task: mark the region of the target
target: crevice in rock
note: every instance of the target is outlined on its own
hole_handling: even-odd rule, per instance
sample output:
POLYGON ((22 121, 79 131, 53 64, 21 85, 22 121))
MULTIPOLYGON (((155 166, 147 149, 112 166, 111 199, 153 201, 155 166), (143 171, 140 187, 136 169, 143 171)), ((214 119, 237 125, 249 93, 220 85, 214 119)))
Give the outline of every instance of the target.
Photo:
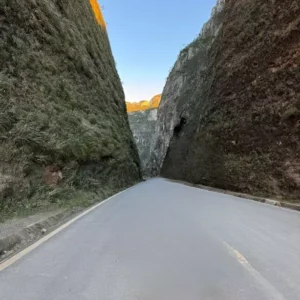
POLYGON ((174 129, 174 134, 172 135, 176 136, 180 136, 179 135, 182 131, 187 121, 188 120, 184 117, 181 117, 179 124, 176 125, 174 129))

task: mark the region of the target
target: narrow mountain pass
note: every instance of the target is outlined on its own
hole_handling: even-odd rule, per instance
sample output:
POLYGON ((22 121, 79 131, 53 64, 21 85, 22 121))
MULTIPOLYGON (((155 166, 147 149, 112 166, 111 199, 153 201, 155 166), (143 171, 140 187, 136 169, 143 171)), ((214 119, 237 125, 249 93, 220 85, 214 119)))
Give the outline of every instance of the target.
POLYGON ((106 202, 30 252, 22 258, 0 272, 0 300, 154 300, 245 299, 249 300, 284 299, 299 299, 300 289, 300 213, 222 194, 194 188, 162 179, 154 179, 137 185, 106 202))

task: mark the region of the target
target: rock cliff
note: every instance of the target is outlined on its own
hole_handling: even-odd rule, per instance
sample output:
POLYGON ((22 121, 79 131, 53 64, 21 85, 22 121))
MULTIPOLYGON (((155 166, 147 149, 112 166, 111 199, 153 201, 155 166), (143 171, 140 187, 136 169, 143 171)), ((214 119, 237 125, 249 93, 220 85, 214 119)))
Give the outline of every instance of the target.
POLYGON ((105 27, 100 9, 96 7, 96 1, 82 0, 0 0, 0 66, 0 211, 18 207, 26 209, 44 207, 51 203, 63 203, 81 195, 86 198, 88 193, 106 195, 133 184, 140 179, 139 158, 128 123, 123 90, 116 69, 105 27))
POLYGON ((203 82, 202 74, 207 70, 208 64, 208 60, 207 53, 216 35, 221 27, 222 15, 221 15, 224 5, 224 0, 219 0, 216 7, 213 10, 211 19, 204 25, 202 31, 194 41, 181 51, 176 62, 169 75, 161 99, 155 131, 151 146, 151 153, 147 168, 151 169, 151 176, 157 176, 160 172, 170 144, 174 136, 177 136, 190 118, 194 118, 195 108, 197 100, 191 99, 191 97, 203 82))
POLYGON ((143 173, 144 176, 147 177, 149 176, 149 170, 146 165, 149 160, 150 152, 150 147, 154 134, 155 127, 157 118, 157 108, 153 108, 155 109, 151 109, 133 112, 128 113, 130 127, 133 133, 137 146, 140 157, 143 173))
POLYGON ((211 19, 203 28, 198 38, 182 51, 166 83, 158 113, 158 118, 150 164, 153 164, 153 175, 161 171, 164 176, 217 187, 266 196, 284 197, 296 199, 300 196, 300 107, 300 5, 298 1, 284 0, 279 1, 249 0, 224 0, 218 2, 213 11, 211 19))

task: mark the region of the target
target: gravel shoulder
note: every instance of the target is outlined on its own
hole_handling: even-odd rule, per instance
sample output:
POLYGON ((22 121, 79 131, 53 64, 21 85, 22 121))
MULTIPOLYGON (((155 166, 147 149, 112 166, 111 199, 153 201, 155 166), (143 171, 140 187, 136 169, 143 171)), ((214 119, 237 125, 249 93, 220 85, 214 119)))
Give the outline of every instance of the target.
POLYGON ((21 218, 16 218, 8 220, 0 224, 0 262, 5 260, 12 256, 16 253, 27 247, 69 220, 71 218, 81 211, 82 209, 77 209, 73 209, 57 210, 48 212, 35 214, 27 217, 21 218))

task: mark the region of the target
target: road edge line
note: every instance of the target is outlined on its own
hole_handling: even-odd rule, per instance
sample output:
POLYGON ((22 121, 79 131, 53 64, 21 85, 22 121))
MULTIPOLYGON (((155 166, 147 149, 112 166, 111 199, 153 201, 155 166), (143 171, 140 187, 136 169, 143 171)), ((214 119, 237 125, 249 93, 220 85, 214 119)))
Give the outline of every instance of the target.
POLYGON ((265 278, 259 271, 254 268, 246 258, 246 257, 239 252, 239 251, 229 244, 223 240, 223 244, 227 250, 229 254, 230 255, 242 266, 257 282, 272 298, 270 299, 279 300, 286 300, 286 299, 273 285, 270 281, 265 278))
POLYGON ((199 184, 194 184, 189 182, 161 177, 163 179, 172 183, 175 183, 184 185, 190 187, 204 190, 217 193, 221 193, 221 194, 233 196, 239 198, 257 202, 286 209, 291 210, 293 210, 297 212, 300 212, 300 204, 289 202, 272 199, 256 196, 249 194, 242 193, 236 192, 230 190, 226 190, 199 184))
POLYGON ((130 187, 102 201, 87 209, 78 215, 73 218, 43 237, 24 249, 17 253, 13 256, 6 260, 0 263, 0 272, 4 271, 7 268, 38 247, 71 225, 94 210, 101 206, 107 202, 122 194, 136 186, 137 184, 135 185, 130 187))

